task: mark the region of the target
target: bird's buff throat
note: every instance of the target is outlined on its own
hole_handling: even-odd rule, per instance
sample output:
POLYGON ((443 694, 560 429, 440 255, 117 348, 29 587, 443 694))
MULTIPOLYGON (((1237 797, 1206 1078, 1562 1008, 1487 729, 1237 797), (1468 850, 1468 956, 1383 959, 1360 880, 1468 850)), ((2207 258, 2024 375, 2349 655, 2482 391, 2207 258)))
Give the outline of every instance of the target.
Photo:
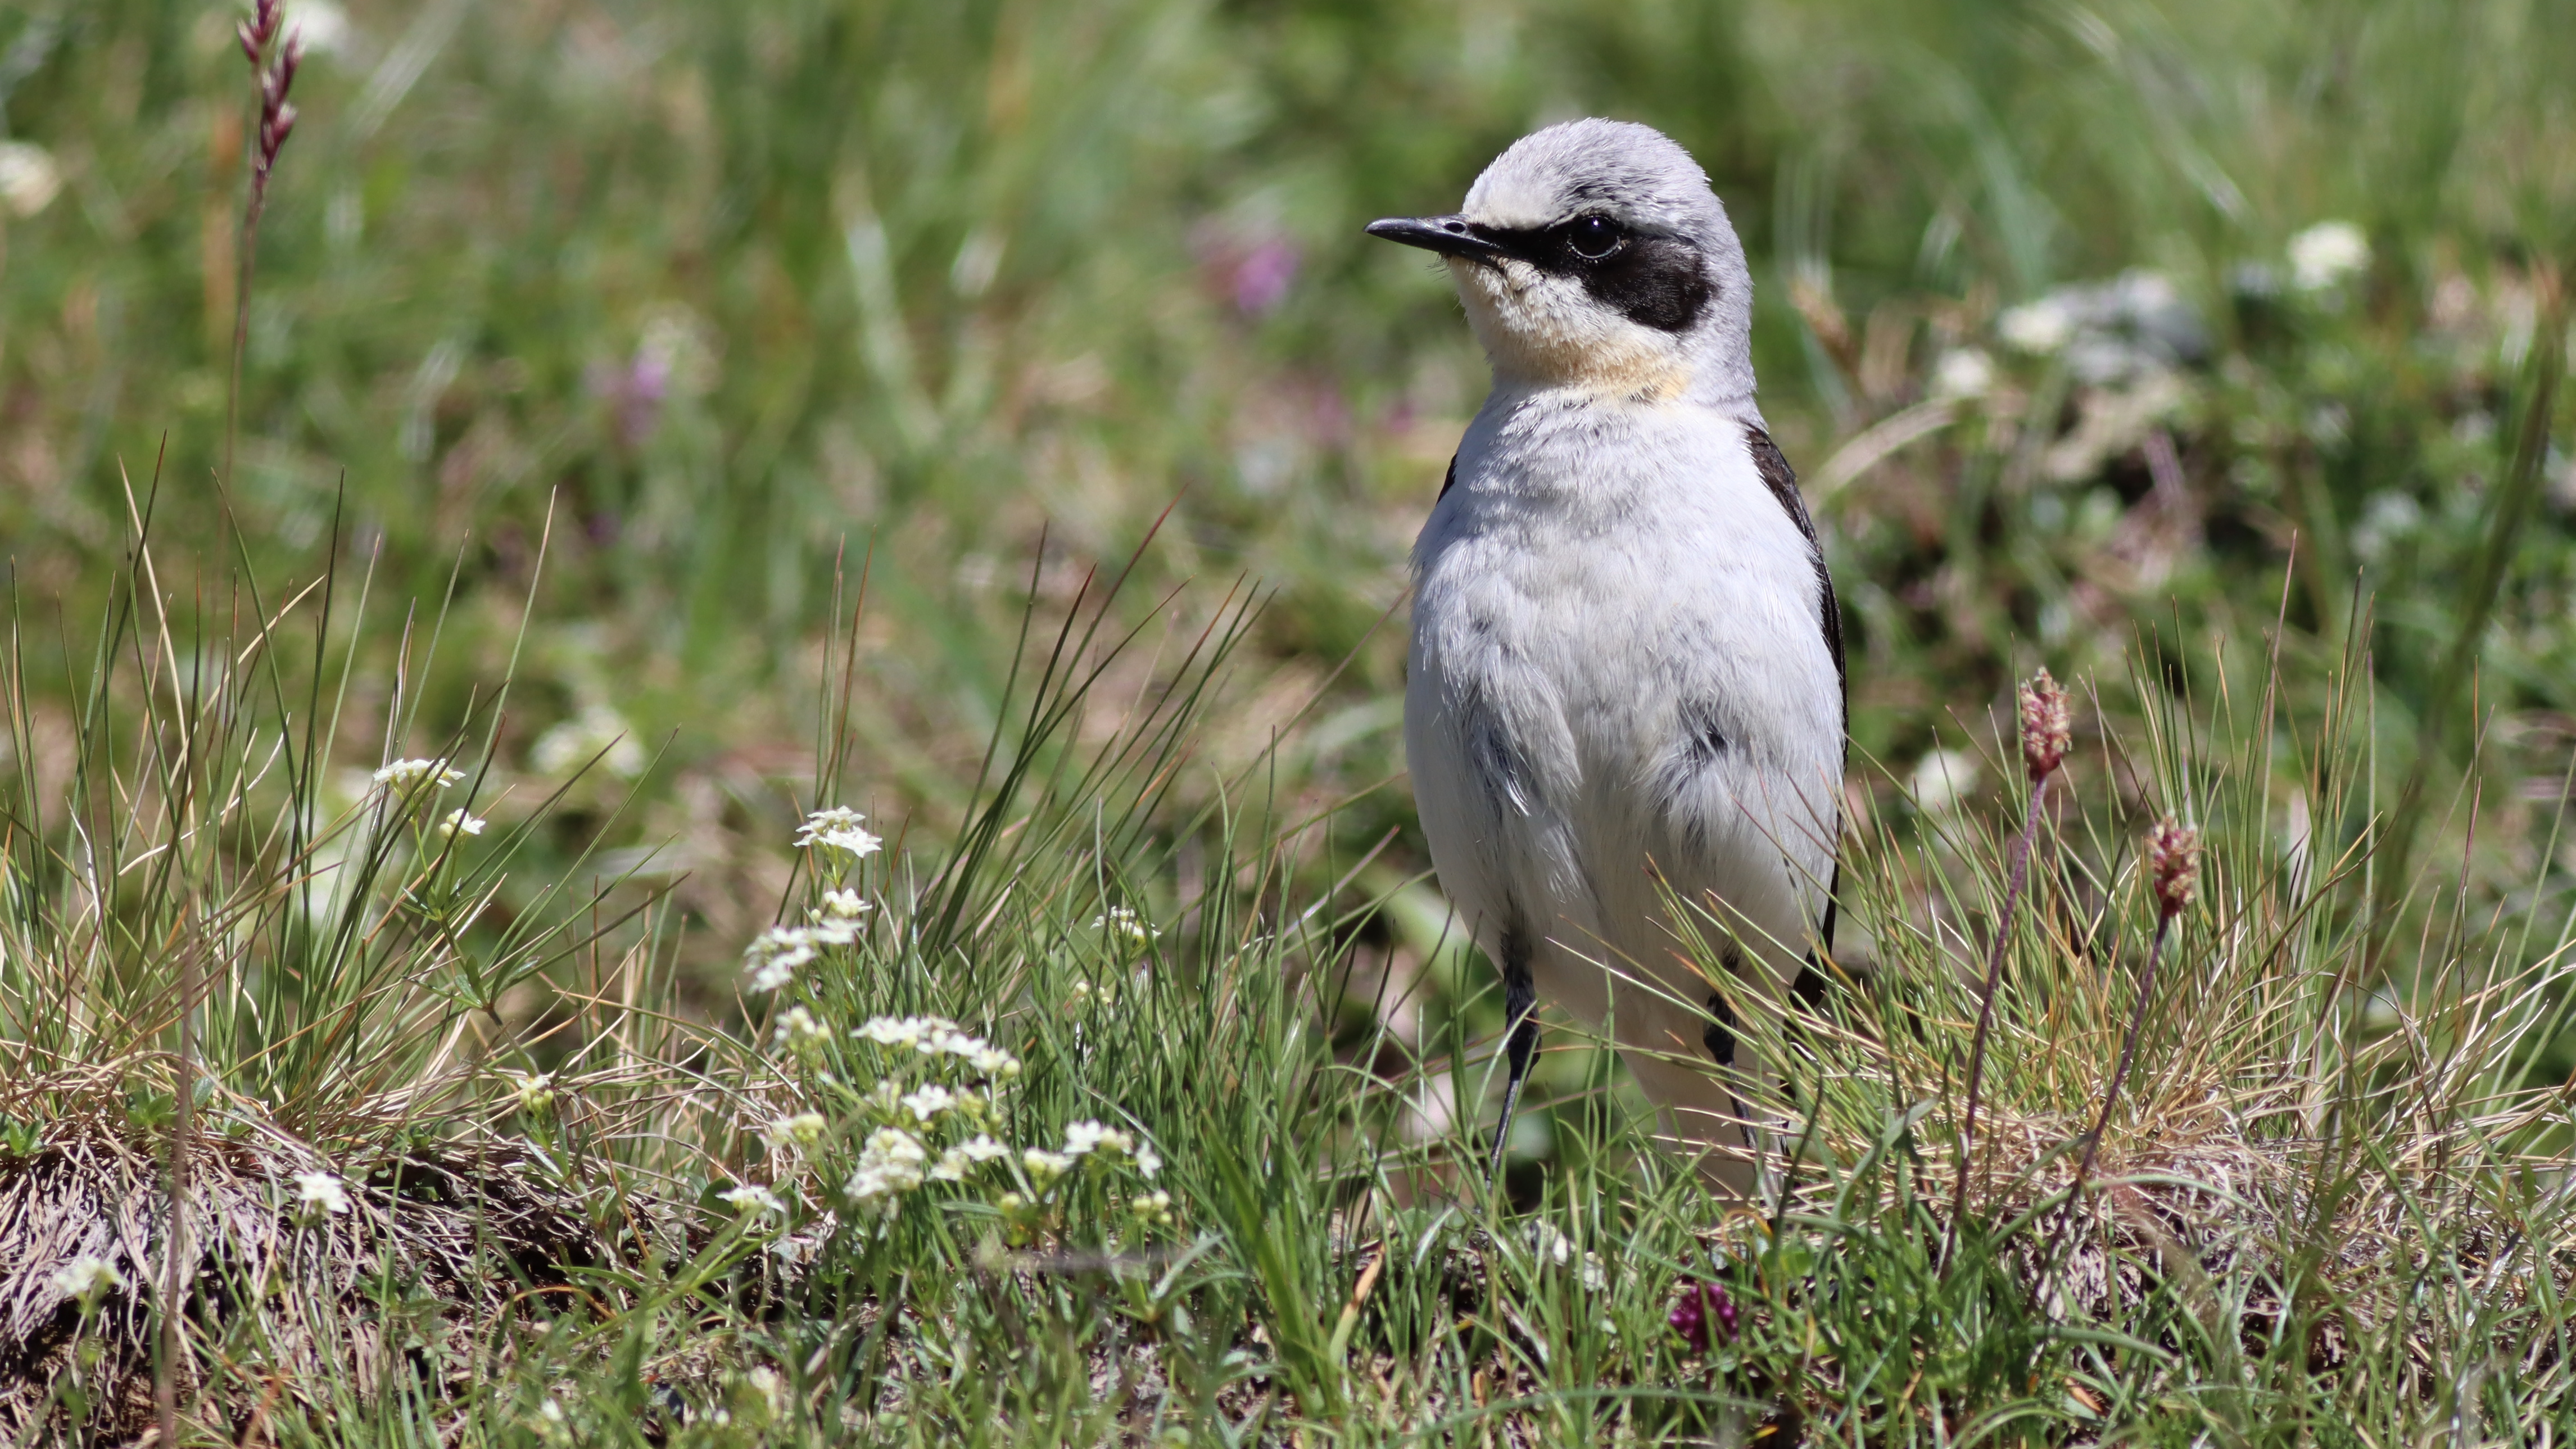
POLYGON ((1519 263, 1495 264, 1453 257, 1448 261, 1475 334, 1485 348, 1497 378, 1530 386, 1567 389, 1602 398, 1652 404, 1680 399, 1694 378, 1690 360, 1675 339, 1639 328, 1602 327, 1599 310, 1578 305, 1579 290, 1519 263), (1576 296, 1557 296, 1560 289, 1576 291, 1576 296))

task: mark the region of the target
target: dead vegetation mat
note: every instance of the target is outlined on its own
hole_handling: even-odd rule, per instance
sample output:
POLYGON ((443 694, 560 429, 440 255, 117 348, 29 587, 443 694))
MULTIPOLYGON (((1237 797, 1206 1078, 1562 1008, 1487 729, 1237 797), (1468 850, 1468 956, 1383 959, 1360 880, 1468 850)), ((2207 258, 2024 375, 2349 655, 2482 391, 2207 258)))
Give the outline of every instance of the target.
MULTIPOLYGON (((684 1217, 637 1199, 603 1202, 562 1184, 531 1151, 504 1141, 390 1141, 339 1147, 330 1157, 274 1128, 243 1129, 238 1121, 192 1146, 177 1267, 185 1306, 176 1381, 181 1412, 194 1422, 224 1424, 236 1440, 264 1416, 322 1407, 312 1396, 337 1392, 370 1398, 404 1380, 442 1399, 488 1368, 504 1329, 546 1313, 603 1309, 581 1271, 691 1249, 684 1217), (318 1172, 341 1180, 342 1211, 306 1202, 298 1175, 318 1172)), ((166 1137, 104 1120, 49 1124, 42 1147, 25 1154, 0 1152, 0 1443, 37 1443, 79 1428, 95 1441, 139 1441, 154 1424, 155 1299, 167 1278, 166 1137), (58 1275, 83 1258, 105 1263, 117 1277, 87 1310, 58 1275)))

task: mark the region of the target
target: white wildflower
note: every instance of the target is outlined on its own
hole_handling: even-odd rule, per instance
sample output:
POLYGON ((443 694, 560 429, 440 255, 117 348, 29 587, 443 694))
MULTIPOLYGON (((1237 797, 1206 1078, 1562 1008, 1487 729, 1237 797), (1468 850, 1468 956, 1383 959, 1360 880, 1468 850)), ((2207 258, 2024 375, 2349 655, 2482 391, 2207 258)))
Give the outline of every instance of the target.
POLYGON ((1924 814, 1939 814, 1951 808, 1975 789, 1979 781, 1980 767, 1974 756, 1962 751, 1934 750, 1923 756, 1912 773, 1911 792, 1918 807, 1924 814))
POLYGON ((971 1164, 960 1149, 952 1147, 944 1151, 937 1163, 928 1169, 927 1176, 934 1181, 953 1182, 962 1181, 971 1164))
POLYGON ((931 1028, 915 1046, 915 1050, 924 1055, 953 1055, 961 1057, 969 1056, 980 1043, 974 1037, 951 1025, 931 1028))
POLYGON ((774 1148, 810 1149, 821 1141, 828 1129, 828 1121, 820 1113, 806 1112, 775 1120, 761 1135, 774 1148))
POLYGON ((1032 1147, 1022 1152, 1022 1164, 1031 1179, 1042 1187, 1071 1171, 1076 1161, 1070 1156, 1032 1147))
POLYGON ((829 1039, 831 1031, 803 1005, 795 1005, 783 1013, 774 1029, 774 1039, 777 1045, 793 1048, 809 1047, 829 1039))
POLYGON ((109 1262, 94 1256, 84 1255, 75 1258, 52 1275, 51 1284, 58 1292, 78 1301, 85 1309, 94 1307, 110 1290, 127 1287, 127 1281, 109 1262))
POLYGON ((1159 930, 1142 921, 1132 908, 1121 906, 1110 908, 1091 922, 1092 928, 1109 932, 1139 944, 1149 943, 1161 934, 1159 930))
POLYGON ((1150 1143, 1139 1143, 1134 1154, 1134 1164, 1139 1173, 1148 1180, 1155 1178, 1164 1162, 1150 1143))
POLYGON ((814 913, 817 919, 846 919, 858 917, 871 909, 870 903, 864 900, 855 888, 838 888, 824 891, 820 908, 814 913))
POLYGON ((961 1153, 969 1160, 979 1164, 1006 1158, 1009 1154, 1009 1149, 988 1135, 980 1134, 959 1146, 956 1150, 961 1153))
POLYGON ((1552 1262, 1558 1266, 1567 1266, 1573 1260, 1574 1246, 1571 1240, 1551 1224, 1541 1220, 1532 1222, 1530 1232, 1533 1251, 1542 1262, 1552 1262))
POLYGON ((452 838, 460 834, 467 836, 479 836, 485 832, 489 821, 475 816, 460 808, 450 812, 437 827, 439 835, 452 838))
POLYGON ((918 1048, 929 1039, 932 1032, 950 1026, 935 1018, 913 1017, 875 1017, 857 1029, 857 1035, 883 1046, 918 1048))
POLYGON ((846 1190, 853 1199, 863 1202, 896 1196, 921 1186, 929 1153, 919 1139, 897 1128, 883 1128, 872 1134, 846 1190))
POLYGON ((21 141, 0 141, 0 202, 19 217, 28 217, 44 210, 61 190, 63 179, 59 166, 50 152, 40 145, 21 141))
POLYGON ((1984 351, 1974 348, 1961 348, 1944 353, 1935 365, 1930 385, 1930 394, 1937 399, 1970 399, 1986 395, 1993 388, 1995 369, 1992 360, 1984 351))
POLYGON ((327 1171, 313 1171, 296 1174, 299 1209, 308 1215, 347 1214, 353 1210, 342 1179, 327 1171))
POLYGON ((1095 1121, 1087 1120, 1071 1124, 1066 1131, 1064 1156, 1080 1157, 1098 1150, 1113 1158, 1128 1156, 1134 1149, 1134 1139, 1130 1134, 1095 1121))
POLYGON ((844 851, 854 857, 863 858, 876 852, 882 846, 879 837, 861 828, 863 814, 841 807, 833 807, 811 813, 799 832, 794 843, 800 848, 821 846, 844 851))
POLYGON ((556 724, 540 737, 529 756, 536 771, 552 778, 564 778, 595 761, 609 773, 623 780, 640 776, 648 760, 630 725, 615 709, 592 703, 573 718, 556 724))
POLYGON ((2043 356, 2053 354, 2062 349, 2074 335, 2076 320, 2071 310, 2060 300, 2052 296, 2008 309, 1997 319, 1997 335, 2007 345, 2024 353, 2043 356))
POLYGON ((720 1194, 719 1199, 743 1215, 785 1215, 787 1205, 768 1187, 756 1185, 741 1185, 720 1194))
POLYGON ((1172 1221, 1171 1198, 1167 1191, 1157 1190, 1132 1199, 1129 1205, 1131 1212, 1141 1220, 1168 1226, 1172 1221))
POLYGON ((971 1053, 961 1053, 975 1072, 986 1077, 1012 1078, 1018 1076, 1022 1065, 1012 1054, 989 1045, 979 1043, 971 1053))
POLYGON ((754 940, 746 949, 744 958, 749 989, 755 992, 772 992, 785 986, 793 980, 794 972, 814 960, 817 952, 811 937, 802 929, 773 927, 754 940))
POLYGON ((2298 290, 2311 293, 2333 290, 2368 267, 2372 251, 2363 229, 2348 221, 2330 220, 2311 226, 2290 239, 2287 249, 2292 285, 2298 290))
POLYGON ((929 1083, 902 1097, 900 1103, 916 1120, 926 1125, 955 1109, 958 1100, 956 1094, 938 1083, 929 1083))
POLYGON ((434 759, 400 759, 379 768, 372 775, 373 782, 388 786, 394 794, 409 795, 426 783, 434 783, 435 788, 444 789, 461 782, 464 777, 461 771, 451 767, 448 758, 434 759))
POLYGON ((546 1111, 555 1102, 556 1094, 555 1079, 551 1074, 522 1072, 504 1069, 501 1075, 510 1080, 517 1107, 523 1112, 533 1115, 546 1111))

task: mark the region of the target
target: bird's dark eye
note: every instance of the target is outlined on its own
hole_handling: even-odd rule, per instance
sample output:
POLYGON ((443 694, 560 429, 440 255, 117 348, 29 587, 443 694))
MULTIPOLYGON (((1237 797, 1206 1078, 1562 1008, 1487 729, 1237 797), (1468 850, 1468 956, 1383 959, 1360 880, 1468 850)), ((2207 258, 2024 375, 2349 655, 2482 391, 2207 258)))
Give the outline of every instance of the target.
POLYGON ((1587 260, 1599 260, 1605 258, 1618 248, 1624 239, 1624 229, 1607 217, 1588 214, 1573 221, 1567 229, 1568 244, 1576 255, 1587 260))

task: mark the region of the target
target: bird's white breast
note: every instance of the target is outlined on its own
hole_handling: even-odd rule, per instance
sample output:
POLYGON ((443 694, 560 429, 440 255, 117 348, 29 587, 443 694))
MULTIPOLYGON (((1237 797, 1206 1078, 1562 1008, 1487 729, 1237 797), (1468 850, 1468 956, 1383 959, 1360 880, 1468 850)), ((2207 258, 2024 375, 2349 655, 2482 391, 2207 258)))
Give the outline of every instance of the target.
POLYGON ((1823 633, 1822 581, 1811 543, 1761 478, 1742 420, 1693 403, 1610 403, 1542 393, 1496 393, 1462 440, 1454 480, 1418 539, 1406 735, 1417 796, 1443 886, 1488 945, 1507 918, 1577 950, 1586 931, 1612 952, 1650 954, 1657 898, 1649 867, 1689 897, 1712 892, 1763 930, 1803 943, 1830 870, 1844 738, 1840 678, 1823 633))

